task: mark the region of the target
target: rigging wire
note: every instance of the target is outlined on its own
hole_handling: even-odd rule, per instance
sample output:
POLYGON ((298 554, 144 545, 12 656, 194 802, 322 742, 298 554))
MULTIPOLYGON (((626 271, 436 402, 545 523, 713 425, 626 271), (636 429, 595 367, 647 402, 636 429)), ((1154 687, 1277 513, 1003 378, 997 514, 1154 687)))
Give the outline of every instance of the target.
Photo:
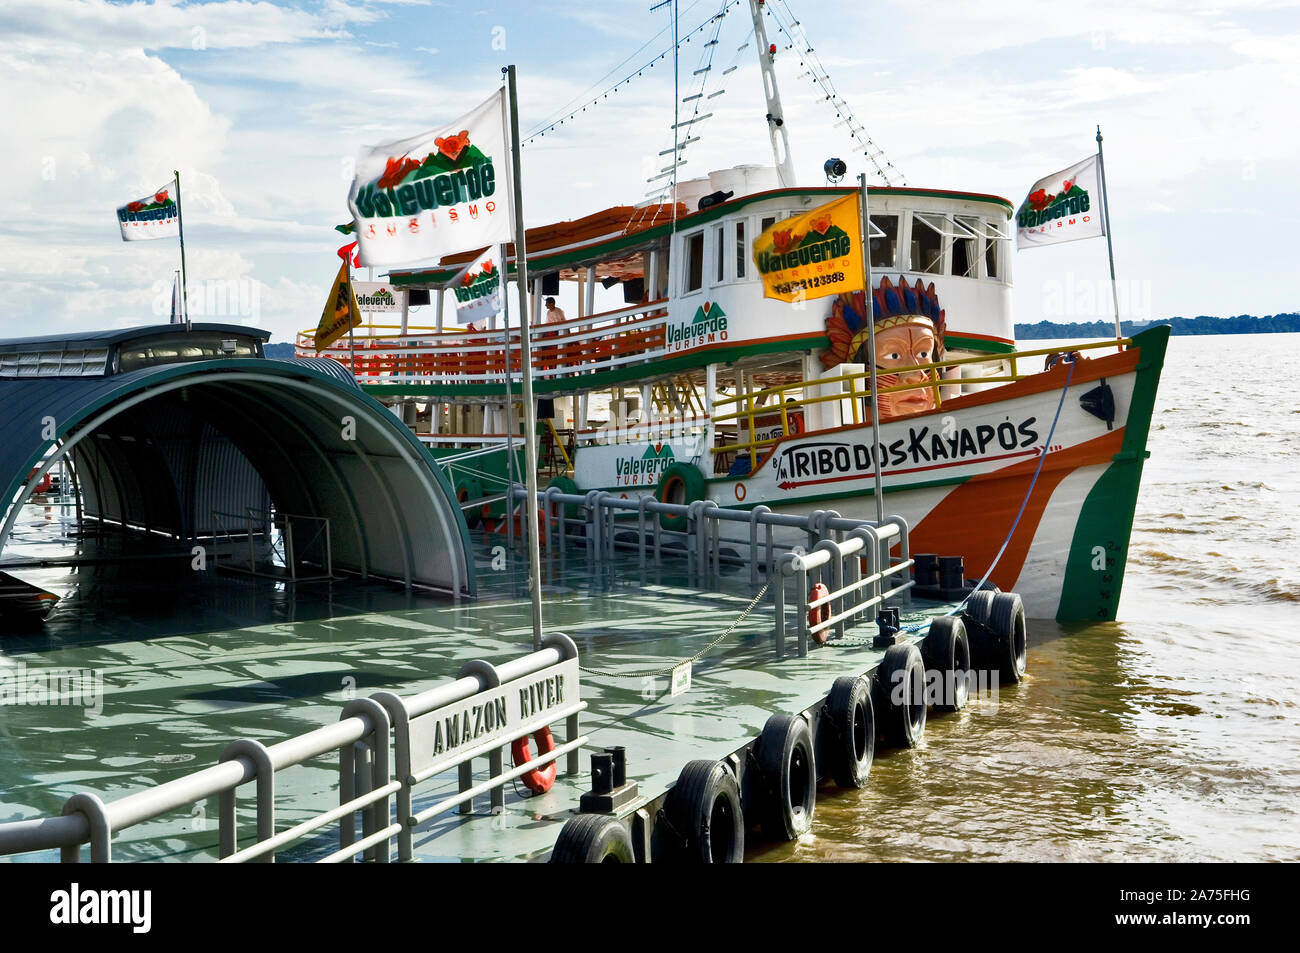
MULTIPOLYGON (((737 4, 741 0, 727 0, 723 13, 713 15, 682 36, 677 44, 671 45, 597 95, 588 100, 584 98, 571 100, 571 105, 557 114, 561 117, 534 128, 533 132, 521 141, 522 147, 563 125, 567 121, 573 120, 589 109, 594 107, 624 86, 642 75, 645 71, 653 68, 654 64, 665 59, 680 43, 689 43, 692 36, 708 28, 714 21, 725 14, 725 9, 737 4)), ((661 34, 670 28, 666 28, 641 47, 642 50, 661 34)), ((702 0, 696 0, 687 10, 697 5, 702 0)))
POLYGON ((834 107, 841 122, 847 124, 850 135, 874 169, 877 176, 887 185, 906 185, 906 178, 888 158, 883 151, 866 132, 865 127, 854 115, 846 100, 838 93, 828 71, 822 63, 801 24, 790 9, 786 0, 776 0, 771 4, 766 4, 767 11, 789 42, 786 48, 795 51, 801 58, 801 65, 823 93, 826 101, 834 107), (778 9, 778 5, 788 19, 787 23, 778 9))

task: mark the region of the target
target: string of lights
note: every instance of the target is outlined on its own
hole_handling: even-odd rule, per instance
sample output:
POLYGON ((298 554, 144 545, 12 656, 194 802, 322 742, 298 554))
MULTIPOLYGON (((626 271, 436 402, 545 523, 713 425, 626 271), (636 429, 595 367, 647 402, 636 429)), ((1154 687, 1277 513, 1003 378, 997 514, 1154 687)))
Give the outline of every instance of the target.
POLYGON ((834 109, 841 123, 846 124, 850 135, 885 185, 906 185, 906 179, 867 133, 864 126, 857 120, 848 104, 840 95, 802 27, 784 0, 776 0, 764 6, 788 41, 786 49, 791 50, 801 57, 800 63, 834 109), (776 8, 778 4, 788 19, 787 23, 776 8))
MULTIPOLYGON (((547 134, 595 107, 625 86, 671 54, 673 47, 669 47, 594 97, 568 109, 567 114, 534 129, 521 143, 522 148, 534 140, 542 138, 547 134)), ((680 38, 679 44, 689 44, 695 35, 701 33, 724 16, 733 7, 739 4, 740 0, 728 0, 720 12, 711 16, 680 38)), ((645 48, 652 41, 648 41, 641 49, 645 48)))

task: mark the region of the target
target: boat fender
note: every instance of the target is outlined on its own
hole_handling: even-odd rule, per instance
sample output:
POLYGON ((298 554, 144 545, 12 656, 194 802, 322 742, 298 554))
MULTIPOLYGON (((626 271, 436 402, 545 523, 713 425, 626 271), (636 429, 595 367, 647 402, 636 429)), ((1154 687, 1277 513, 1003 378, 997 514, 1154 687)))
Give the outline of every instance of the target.
POLYGON ((823 749, 823 755, 829 762, 829 772, 837 785, 844 788, 860 788, 865 785, 873 759, 876 729, 870 682, 867 677, 847 675, 836 679, 827 698, 827 712, 834 735, 823 749))
MULTIPOLYGON (((830 615, 830 603, 809 610, 808 617, 808 624, 810 629, 828 619, 830 615)), ((808 598, 809 603, 829 596, 829 590, 824 583, 816 583, 810 591, 808 598)), ((828 641, 831 631, 829 627, 811 634, 812 638, 819 644, 824 644, 828 641)))
POLYGON ((580 814, 570 818, 561 830, 551 854, 549 863, 634 863, 635 859, 632 840, 627 828, 615 817, 603 814, 580 814))
POLYGON ((693 760, 684 766, 665 803, 665 814, 669 827, 676 835, 680 858, 690 863, 742 863, 744 853, 744 819, 740 788, 735 776, 723 761, 693 760))
POLYGON ((923 737, 926 719, 925 667, 920 650, 912 642, 889 646, 876 672, 875 691, 875 706, 880 715, 881 735, 891 743, 899 747, 909 748, 917 746, 923 737))
POLYGON ((996 639, 996 658, 1001 684, 1016 684, 1024 678, 1027 668, 1027 632, 1024 606, 1021 597, 1013 592, 999 592, 992 596, 988 623, 996 639))
MULTIPOLYGON (((534 769, 522 775, 520 779, 533 794, 541 794, 550 790, 555 782, 557 770, 555 760, 542 767, 534 769)), ((512 762, 516 768, 532 759, 528 735, 514 740, 511 745, 512 762)), ((548 726, 544 726, 532 735, 537 740, 539 756, 554 751, 556 746, 553 734, 548 726)))
MULTIPOLYGON (((658 502, 676 504, 686 506, 705 498, 705 479, 699 468, 693 465, 678 462, 668 466, 661 476, 655 489, 655 498, 658 502)), ((685 515, 660 513, 660 525, 664 530, 683 532, 688 529, 689 517, 685 515)))
POLYGON ((965 707, 969 698, 969 676, 971 668, 971 648, 965 625, 959 617, 945 616, 933 620, 927 635, 921 644, 923 659, 929 672, 936 672, 942 677, 934 683, 927 682, 929 695, 927 702, 942 711, 958 711, 965 707))
POLYGON ((762 825, 764 832, 770 837, 787 841, 793 840, 809 829, 815 808, 817 779, 813 741, 808 724, 802 717, 779 713, 769 717, 759 738, 757 759, 766 792, 762 825))

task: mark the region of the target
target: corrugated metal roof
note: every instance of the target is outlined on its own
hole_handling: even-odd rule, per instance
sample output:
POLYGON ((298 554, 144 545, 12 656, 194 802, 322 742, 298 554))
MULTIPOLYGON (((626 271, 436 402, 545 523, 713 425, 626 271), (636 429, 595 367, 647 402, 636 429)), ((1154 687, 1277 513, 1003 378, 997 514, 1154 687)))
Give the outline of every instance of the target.
MULTIPOLYGON (((307 362, 241 358, 152 366, 108 377, 2 379, 0 387, 0 487, 7 506, 54 445, 89 436, 86 428, 100 415, 109 415, 95 430, 107 437, 148 443, 150 420, 167 420, 169 415, 131 414, 129 408, 154 400, 185 407, 185 419, 212 425, 225 434, 262 478, 278 512, 331 518, 336 567, 473 594, 475 587, 468 532, 449 483, 417 438, 382 405, 330 370, 317 369, 307 362)), ((135 473, 132 479, 138 488, 123 505, 139 507, 141 520, 123 512, 125 522, 157 521, 168 510, 145 498, 151 493, 177 493, 168 474, 135 473)), ((130 467, 160 455, 122 453, 115 458, 130 467)), ((205 514, 186 513, 178 521, 184 526, 202 525, 205 514)), ((183 494, 178 505, 193 508, 205 494, 183 494)), ((234 459, 193 454, 194 459, 234 459)))
MULTIPOLYGON (((45 350, 59 348, 103 347, 145 337, 186 330, 183 325, 164 324, 137 327, 68 333, 16 338, 0 339, 0 350, 45 350)), ((221 323, 193 323, 190 328, 194 331, 203 331, 252 336, 267 342, 271 336, 271 332, 259 328, 221 323)))

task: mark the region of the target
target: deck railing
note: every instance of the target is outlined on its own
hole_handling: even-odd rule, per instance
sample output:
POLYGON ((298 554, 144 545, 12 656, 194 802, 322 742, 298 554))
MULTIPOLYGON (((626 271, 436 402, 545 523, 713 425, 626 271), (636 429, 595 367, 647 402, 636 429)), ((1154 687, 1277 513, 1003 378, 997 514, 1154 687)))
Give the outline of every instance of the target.
MULTIPOLYGON (((870 374, 868 370, 841 375, 800 381, 715 399, 713 424, 740 421, 742 432, 749 433, 749 439, 710 448, 711 453, 747 453, 751 459, 751 472, 757 468, 761 450, 798 431, 792 430, 791 417, 806 408, 842 400, 850 405, 853 426, 868 422, 871 417, 865 403, 871 396, 870 374), (770 419, 780 414, 780 432, 774 432, 770 423, 763 437, 758 436, 759 417, 770 419), (806 390, 824 385, 842 385, 838 392, 808 397, 806 390)), ((963 383, 998 384, 1022 380, 1029 375, 1019 372, 1018 362, 1027 358, 1130 345, 1130 338, 973 357, 953 359, 898 368, 878 369, 879 374, 901 375, 920 371, 925 373, 926 380, 881 387, 878 393, 885 395, 912 390, 933 390, 936 407, 942 406, 942 388, 963 383), (1011 373, 973 378, 943 378, 943 369, 983 364, 991 362, 1010 362, 1011 373)))
MULTIPOLYGON (((364 384, 503 384, 508 356, 513 379, 519 380, 522 357, 521 337, 517 330, 451 331, 409 326, 406 332, 392 325, 368 325, 317 353, 313 343, 314 330, 299 332, 295 346, 298 357, 326 356, 342 363, 364 384)), ((666 298, 652 302, 557 323, 532 325, 530 331, 534 380, 570 378, 660 358, 665 351, 666 298)))
MULTIPOLYGON (((474 798, 489 792, 494 808, 504 804, 504 786, 518 777, 565 757, 569 776, 579 772, 579 748, 589 739, 578 734, 578 715, 587 705, 579 699, 577 648, 569 637, 554 632, 543 638, 542 649, 495 667, 485 661, 466 662, 456 679, 407 698, 386 691, 347 703, 337 722, 269 746, 244 738, 228 744, 216 765, 108 802, 89 792, 75 794, 65 802, 61 815, 0 824, 0 855, 59 849, 63 863, 80 861, 80 845, 89 842, 91 862, 112 862, 112 835, 165 814, 190 810, 213 796, 220 800, 217 852, 222 862, 272 862, 277 852, 336 822, 340 845, 317 862, 346 862, 364 853, 370 861, 389 862, 393 837, 398 839, 400 860, 411 860, 414 828, 452 809, 467 810, 474 798), (338 807, 320 811, 286 830, 276 831, 276 780, 279 772, 338 751, 338 807), (473 699, 508 715, 466 748, 456 744, 432 757, 433 746, 411 742, 434 728, 442 710, 455 705, 460 712, 473 699), (563 744, 507 771, 503 768, 502 746, 561 719, 566 724, 563 744), (520 712, 514 708, 521 680, 562 676, 571 690, 565 701, 543 711, 520 712), (416 813, 411 796, 414 787, 453 768, 458 771, 458 792, 416 813), (240 849, 235 796, 240 785, 255 781, 256 842, 240 849), (471 761, 488 759, 488 779, 475 784, 471 761), (356 816, 361 815, 361 838, 356 833, 356 816), (395 751, 395 764, 390 771, 390 745, 395 751), (391 799, 396 795, 397 813, 393 816, 391 799)), ((157 838, 174 841, 174 830, 157 838)))

